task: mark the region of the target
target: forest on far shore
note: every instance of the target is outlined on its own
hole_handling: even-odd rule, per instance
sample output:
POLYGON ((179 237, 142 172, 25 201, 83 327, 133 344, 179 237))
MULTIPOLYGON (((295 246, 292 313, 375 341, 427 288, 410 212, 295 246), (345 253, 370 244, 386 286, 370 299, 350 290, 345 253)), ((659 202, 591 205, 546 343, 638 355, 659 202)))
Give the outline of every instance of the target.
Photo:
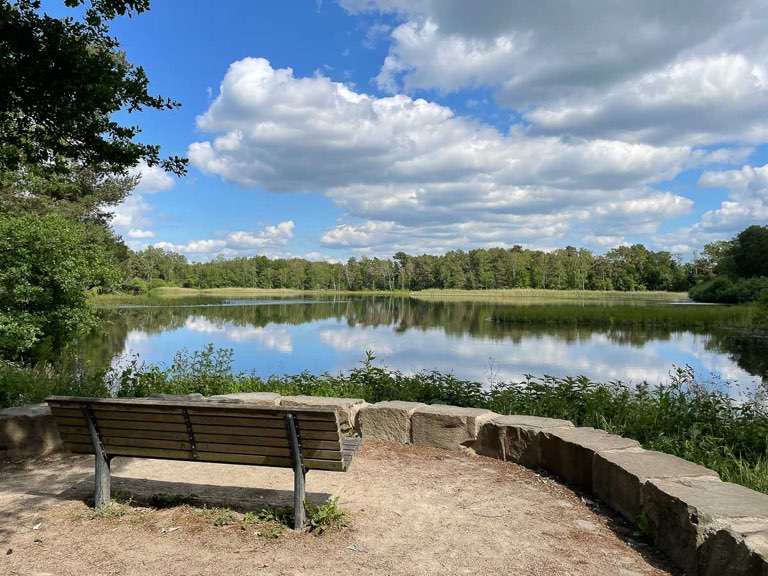
POLYGON ((716 287, 721 292, 728 291, 739 278, 754 278, 749 296, 735 298, 734 302, 754 300, 763 282, 760 276, 768 276, 768 260, 760 257, 768 252, 768 226, 751 226, 732 239, 708 244, 688 262, 666 251, 654 252, 639 244, 611 249, 604 255, 595 255, 588 249, 569 246, 549 252, 520 247, 449 251, 443 255, 409 255, 399 251, 393 258, 349 258, 345 263, 315 262, 302 259, 270 259, 265 256, 244 257, 229 259, 221 257, 209 262, 191 263, 181 254, 153 247, 138 252, 126 251, 119 265, 121 279, 119 289, 125 292, 140 293, 162 286, 174 286, 203 289, 229 287, 312 290, 379 291, 442 289, 486 290, 491 289, 522 288, 562 290, 633 291, 688 291, 717 277, 722 278, 716 287))

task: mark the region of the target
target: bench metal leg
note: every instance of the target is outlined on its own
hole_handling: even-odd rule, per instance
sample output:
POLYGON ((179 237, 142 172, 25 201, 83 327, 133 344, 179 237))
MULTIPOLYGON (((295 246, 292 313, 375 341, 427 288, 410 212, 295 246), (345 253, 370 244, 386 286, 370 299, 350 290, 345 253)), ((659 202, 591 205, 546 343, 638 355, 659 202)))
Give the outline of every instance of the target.
POLYGON ((299 530, 303 528, 305 520, 305 508, 304 504, 305 496, 305 469, 304 469, 301 449, 295 421, 292 413, 285 416, 286 427, 289 439, 294 475, 294 529, 299 530))
POLYGON ((83 405, 81 408, 87 424, 94 450, 95 458, 95 502, 94 507, 98 509, 109 505, 111 494, 111 468, 110 470, 111 459, 103 451, 99 436, 92 413, 87 405, 83 405))
POLYGON ((303 528, 305 521, 305 507, 304 503, 305 497, 305 472, 303 468, 298 470, 294 469, 294 509, 295 513, 294 522, 294 530, 300 530, 303 528))

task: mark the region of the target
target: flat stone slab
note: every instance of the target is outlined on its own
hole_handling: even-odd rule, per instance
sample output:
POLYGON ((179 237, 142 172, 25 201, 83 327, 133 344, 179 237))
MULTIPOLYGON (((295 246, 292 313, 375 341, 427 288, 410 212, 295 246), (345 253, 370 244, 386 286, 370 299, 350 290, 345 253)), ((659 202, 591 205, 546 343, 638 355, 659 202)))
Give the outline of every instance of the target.
POLYGON ((282 395, 270 392, 251 392, 249 393, 237 393, 211 396, 208 400, 215 402, 232 403, 241 404, 246 403, 262 407, 279 406, 282 395))
POLYGON ((738 546, 738 537, 729 542, 722 533, 719 541, 704 547, 706 540, 723 529, 731 529, 734 534, 749 534, 768 530, 768 495, 735 484, 704 479, 685 480, 651 480, 647 482, 643 510, 648 527, 656 545, 691 574, 698 574, 709 565, 717 566, 724 549, 728 550, 738 546))
POLYGON ((413 412, 418 408, 427 406, 421 403, 398 401, 385 401, 363 406, 359 411, 357 417, 360 433, 365 438, 371 438, 407 444, 411 444, 411 420, 413 412))
POLYGON ((426 405, 416 409, 412 414, 411 420, 413 444, 449 450, 460 450, 465 447, 474 448, 479 429, 485 422, 498 415, 486 409, 467 408, 445 405, 426 405))
POLYGON ((62 450, 63 446, 54 420, 49 407, 46 403, 35 404, 9 408, 0 411, 0 457, 16 458, 41 455, 62 450))
POLYGON ((505 461, 511 461, 532 468, 541 468, 541 460, 538 433, 542 430, 561 428, 573 428, 571 421, 533 416, 513 415, 506 415, 495 417, 484 423, 478 432, 476 453, 505 461))
POLYGON ((542 467, 558 476, 567 482, 585 491, 591 491, 593 483, 593 460, 596 453, 607 451, 640 448, 640 444, 636 441, 608 433, 604 431, 586 427, 584 428, 560 428, 552 430, 542 430, 539 434, 542 467))
POLYGON ((157 393, 149 396, 148 398, 157 400, 172 401, 206 402, 209 399, 200 393, 182 394, 177 394, 157 393))
POLYGON ((712 470, 675 456, 659 452, 639 449, 599 452, 595 454, 593 464, 593 493, 628 519, 636 523, 641 518, 645 484, 649 479, 700 478, 708 478, 714 480, 719 480, 718 474, 712 470))
POLYGON ((357 413, 366 403, 363 399, 359 399, 313 396, 284 396, 280 398, 280 406, 290 407, 291 406, 298 407, 302 406, 324 408, 336 408, 339 414, 342 430, 345 432, 355 428, 357 413))
POLYGON ((730 576, 765 576, 768 572, 768 531, 761 531, 754 533, 742 533, 729 528, 724 528, 708 534, 698 553, 698 572, 700 576, 718 576, 726 574, 730 576))

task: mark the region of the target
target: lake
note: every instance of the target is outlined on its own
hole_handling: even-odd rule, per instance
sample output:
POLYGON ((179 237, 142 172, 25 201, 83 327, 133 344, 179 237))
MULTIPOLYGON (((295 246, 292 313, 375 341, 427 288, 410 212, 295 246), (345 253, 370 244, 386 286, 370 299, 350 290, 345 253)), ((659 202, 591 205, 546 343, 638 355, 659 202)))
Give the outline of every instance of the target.
MULTIPOLYGON (((675 330, 668 329, 523 326, 489 321, 494 312, 514 304, 481 302, 433 302, 394 297, 341 297, 321 299, 238 299, 204 298, 163 301, 157 304, 100 309, 103 330, 85 342, 84 353, 93 361, 120 365, 134 354, 144 361, 168 366, 179 349, 200 350, 209 344, 234 350, 234 368, 239 371, 255 371, 258 375, 337 372, 359 365, 368 349, 376 356, 376 363, 406 372, 434 369, 481 382, 523 379, 524 374, 561 376, 584 375, 599 381, 617 380, 656 383, 665 380, 673 366, 691 365, 701 379, 733 383, 736 397, 754 388, 768 379, 768 344, 727 331, 675 330)), ((671 305, 656 303, 637 302, 637 305, 671 305)))

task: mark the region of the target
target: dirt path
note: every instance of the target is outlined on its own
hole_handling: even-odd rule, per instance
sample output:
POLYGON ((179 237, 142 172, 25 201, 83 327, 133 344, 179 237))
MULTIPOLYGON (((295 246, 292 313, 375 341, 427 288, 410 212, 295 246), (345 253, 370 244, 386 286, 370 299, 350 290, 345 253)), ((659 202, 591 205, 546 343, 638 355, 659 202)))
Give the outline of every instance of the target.
MULTIPOLYGON (((385 574, 389 576, 426 574, 593 575, 629 576, 671 574, 648 547, 630 539, 625 529, 565 487, 518 466, 470 455, 367 441, 347 473, 310 472, 307 477, 309 496, 317 502, 336 494, 348 516, 349 528, 319 536, 288 531, 275 539, 254 528, 243 530, 240 523, 219 526, 196 508, 182 507, 160 510, 129 507, 126 515, 93 518, 83 500, 92 495, 92 457, 61 455, 20 463, 0 462, 0 574, 111 575, 268 575, 385 574)), ((113 465, 113 491, 129 491, 139 503, 153 494, 197 494, 208 507, 226 505, 243 512, 268 506, 282 506, 291 504, 292 472, 266 468, 145 460, 117 459, 113 465)))

